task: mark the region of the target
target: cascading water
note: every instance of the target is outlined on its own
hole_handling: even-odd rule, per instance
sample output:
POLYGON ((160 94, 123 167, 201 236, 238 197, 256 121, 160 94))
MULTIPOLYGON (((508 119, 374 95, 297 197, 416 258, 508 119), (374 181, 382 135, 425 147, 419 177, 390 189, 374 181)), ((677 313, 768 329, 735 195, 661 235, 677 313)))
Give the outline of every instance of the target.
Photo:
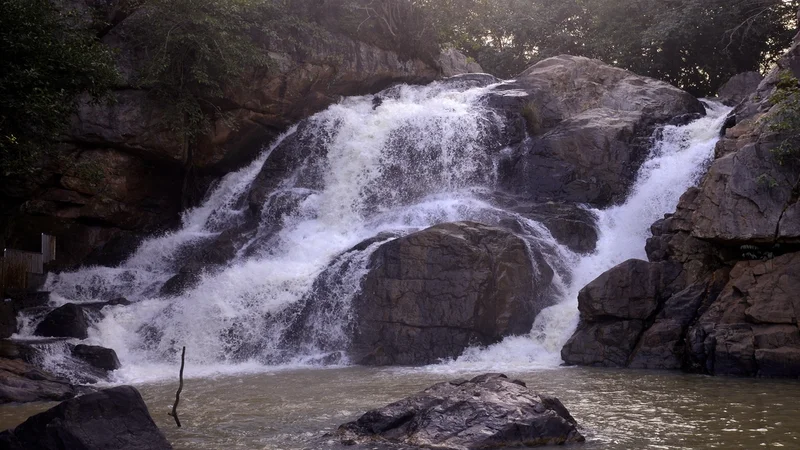
MULTIPOLYGON (((494 87, 452 81, 421 87, 399 86, 380 93, 381 103, 368 96, 347 99, 290 130, 250 165, 221 179, 201 206, 185 213, 181 230, 145 241, 128 260, 116 268, 97 267, 50 276, 47 285, 57 302, 84 303, 124 296, 135 303, 125 307, 105 307, 104 317, 91 328, 89 342, 116 349, 124 368, 115 373, 118 382, 154 380, 174 376, 175 349, 186 344, 193 376, 261 370, 278 365, 317 364, 321 361, 347 362, 337 352, 346 346, 349 303, 367 269, 370 254, 385 240, 444 222, 472 220, 492 225, 514 221, 516 232, 556 270, 553 295, 559 303, 540 314, 530 336, 511 338, 491 348, 469 350, 458 360, 439 367, 449 368, 504 365, 512 358, 518 364, 553 366, 560 362, 558 351, 577 325, 576 291, 604 270, 630 257, 642 257, 649 224, 675 208, 679 196, 697 179, 711 155, 726 109, 712 104, 709 116, 684 127, 667 127, 644 167, 626 204, 596 212, 601 238, 595 255, 579 256, 558 243, 542 224, 492 204, 497 164, 504 148, 504 119, 481 101, 494 87), (241 230, 232 242, 235 252, 231 263, 200 273, 193 287, 173 297, 160 291, 195 256, 198 248, 212 247, 230 230, 241 230), (327 308, 306 331, 314 335, 300 346, 286 346, 285 338, 304 303, 314 299, 316 284, 328 277, 335 277, 334 288, 325 291, 327 308), (375 240, 348 253, 355 245, 378 236, 375 240)), ((30 336, 33 326, 23 328, 21 337, 30 336)))
POLYGON ((560 351, 578 325, 577 297, 580 290, 604 272, 629 259, 647 259, 645 244, 650 235, 650 226, 665 215, 674 212, 682 195, 702 177, 712 160, 721 129, 731 109, 719 103, 707 101, 707 116, 683 126, 667 126, 662 129, 638 175, 629 195, 624 203, 605 210, 595 210, 599 239, 595 253, 580 257, 570 269, 571 281, 562 298, 557 304, 541 312, 537 317, 530 336, 513 337, 487 349, 471 349, 455 362, 435 370, 465 369, 487 367, 503 370, 556 367, 561 363, 560 351))

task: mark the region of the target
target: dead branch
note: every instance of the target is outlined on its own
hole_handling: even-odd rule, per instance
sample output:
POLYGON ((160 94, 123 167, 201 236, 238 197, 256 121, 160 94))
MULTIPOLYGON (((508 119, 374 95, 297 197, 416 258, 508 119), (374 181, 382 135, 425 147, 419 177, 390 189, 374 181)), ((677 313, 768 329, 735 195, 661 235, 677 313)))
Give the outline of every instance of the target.
POLYGON ((167 413, 175 419, 176 424, 178 428, 181 428, 181 424, 178 416, 177 409, 180 399, 180 395, 182 391, 183 387, 183 377, 185 361, 185 357, 186 347, 184 346, 182 350, 181 363, 179 379, 179 387, 176 393, 175 403, 174 404, 171 412, 167 413))

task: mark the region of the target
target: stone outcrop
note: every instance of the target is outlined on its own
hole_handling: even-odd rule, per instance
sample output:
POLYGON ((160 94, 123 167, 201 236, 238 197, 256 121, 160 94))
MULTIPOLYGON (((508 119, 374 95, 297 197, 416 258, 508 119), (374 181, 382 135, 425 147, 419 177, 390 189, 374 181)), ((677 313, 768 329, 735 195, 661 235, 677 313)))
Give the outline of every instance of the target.
POLYGON ((729 80, 719 89, 718 96, 718 100, 729 106, 736 106, 745 100, 757 90, 764 77, 759 72, 744 72, 734 76, 729 80))
POLYGON ((344 443, 350 445, 357 443, 376 445, 383 443, 393 443, 410 446, 448 450, 468 450, 559 445, 583 442, 584 438, 577 429, 576 421, 558 399, 534 393, 522 382, 497 374, 486 374, 468 380, 461 380, 437 384, 420 393, 382 408, 368 412, 355 421, 341 426, 335 435, 344 443))
POLYGON ((689 94, 668 84, 582 57, 559 56, 544 60, 526 70, 511 83, 503 86, 489 102, 500 105, 506 111, 517 111, 524 119, 525 127, 532 138, 515 149, 501 168, 501 183, 507 191, 542 201, 566 201, 605 206, 623 199, 649 149, 649 141, 655 126, 688 114, 704 114, 704 108, 698 100, 689 94))
POLYGON ((155 424, 140 394, 134 387, 123 386, 85 395, 66 401, 47 411, 33 416, 14 429, 0 433, 0 446, 10 450, 34 449, 49 450, 69 449, 80 450, 164 450, 173 448, 155 424))
POLYGON ((649 276, 640 277, 641 285, 635 292, 617 281, 632 273, 630 263, 613 269, 590 284, 580 295, 581 326, 561 352, 565 362, 574 364, 659 369, 677 369, 708 374, 771 377, 800 377, 800 344, 798 291, 800 283, 800 226, 796 212, 800 209, 797 193, 800 171, 794 162, 781 162, 773 151, 782 139, 768 126, 776 108, 769 99, 774 90, 781 71, 790 71, 796 76, 800 75, 800 45, 799 41, 779 62, 777 67, 735 109, 716 148, 716 158, 698 188, 690 188, 681 199, 676 212, 653 225, 653 236, 647 243, 648 262, 635 262, 639 273, 649 273, 666 264, 678 267, 680 284, 653 297, 638 292, 657 292, 664 283, 649 276), (642 310, 647 313, 645 318, 633 318, 631 314, 608 314, 608 312, 642 310))
POLYGON ((381 246, 371 257, 369 272, 363 280, 361 292, 353 301, 354 333, 350 351, 350 358, 358 364, 379 365, 412 365, 433 363, 444 358, 454 358, 471 345, 488 345, 500 341, 503 337, 528 332, 537 313, 547 305, 545 300, 553 274, 552 269, 538 255, 529 255, 525 241, 506 231, 473 223, 456 223, 441 225, 391 241, 381 246))
POLYGON ((19 403, 41 401, 62 401, 77 396, 78 390, 67 381, 56 377, 32 366, 28 363, 21 359, 6 359, 0 356, 0 403, 19 403))

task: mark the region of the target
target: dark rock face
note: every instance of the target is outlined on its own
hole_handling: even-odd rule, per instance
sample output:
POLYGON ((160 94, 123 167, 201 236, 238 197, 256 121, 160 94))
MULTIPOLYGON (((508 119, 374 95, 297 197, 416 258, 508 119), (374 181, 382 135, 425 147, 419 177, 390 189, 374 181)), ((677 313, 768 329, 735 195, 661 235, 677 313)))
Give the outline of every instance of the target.
POLYGON ((509 380, 506 376, 497 374, 485 374, 469 381, 461 380, 437 384, 420 393, 382 408, 368 412, 354 422, 342 425, 336 434, 346 444, 360 443, 373 444, 384 442, 447 450, 471 450, 497 448, 528 447, 577 443, 585 441, 576 427, 576 422, 558 399, 537 394, 528 389, 523 382, 509 380))
POLYGON ((111 371, 119 369, 121 366, 120 362, 114 350, 98 346, 78 345, 72 349, 72 354, 73 356, 86 362, 96 368, 107 371, 111 371))
MULTIPOLYGON (((33 367, 21 359, 8 359, 0 358, 0 403, 19 403, 41 401, 60 401, 74 397, 77 393, 76 389, 66 381, 33 367)), ((4 440, 0 438, 0 444, 4 440)))
POLYGON ((116 450, 159 450, 172 448, 153 421, 141 396, 135 388, 128 386, 122 386, 82 396, 78 398, 66 401, 47 411, 32 417, 16 428, 0 434, 0 445, 10 450, 35 449, 116 450))
POLYGON ((768 100, 782 69, 800 75, 800 44, 799 40, 755 90, 751 88, 755 75, 732 81, 731 91, 745 97, 735 110, 736 122, 727 128, 716 148, 716 158, 699 187, 690 189, 681 199, 676 212, 653 225, 653 235, 646 248, 650 262, 637 262, 638 269, 621 266, 613 269, 588 286, 580 296, 581 326, 561 352, 566 363, 657 369, 678 369, 706 374, 771 377, 800 377, 800 305, 796 294, 800 288, 800 228, 796 211, 800 210, 797 193, 800 174, 795 164, 781 164, 772 152, 780 140, 769 128, 769 116, 774 105, 768 100), (640 275, 665 264, 677 265, 680 283, 658 295, 653 277, 640 275), (642 279, 642 286, 635 290, 628 289, 621 272, 642 279), (642 309, 648 314, 629 314, 642 309))
POLYGON ((498 342, 502 337, 529 332, 535 315, 547 305, 543 298, 549 287, 553 274, 552 269, 535 254, 532 263, 525 242, 507 231, 474 223, 455 223, 441 225, 383 244, 372 256, 369 271, 362 283, 362 291, 354 300, 355 332, 350 351, 351 359, 358 364, 379 365, 412 365, 433 363, 442 358, 454 358, 471 345, 486 345, 498 342))
POLYGON ((516 91, 513 96, 503 96, 502 90, 489 99, 489 105, 497 105, 506 112, 516 112, 522 116, 527 131, 534 138, 516 149, 501 168, 501 180, 504 190, 542 201, 567 201, 603 206, 622 200, 646 155, 654 126, 688 114, 705 112, 702 104, 689 94, 665 83, 637 75, 587 58, 567 56, 559 56, 539 62, 518 76, 515 82, 500 88, 516 91))
POLYGON ((75 304, 68 303, 50 312, 36 328, 35 334, 39 336, 52 337, 69 337, 81 339, 86 339, 88 336, 89 323, 83 308, 75 304))

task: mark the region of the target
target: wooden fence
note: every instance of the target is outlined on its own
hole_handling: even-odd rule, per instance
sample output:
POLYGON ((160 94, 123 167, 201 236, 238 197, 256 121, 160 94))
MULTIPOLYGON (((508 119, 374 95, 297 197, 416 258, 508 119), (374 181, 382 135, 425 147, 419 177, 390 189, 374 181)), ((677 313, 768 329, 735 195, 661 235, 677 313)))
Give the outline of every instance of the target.
POLYGON ((0 293, 4 295, 9 290, 21 290, 33 288, 34 280, 40 280, 45 273, 44 265, 55 260, 56 250, 56 238, 50 235, 42 234, 42 253, 30 252, 12 249, 5 249, 0 260, 0 293))

